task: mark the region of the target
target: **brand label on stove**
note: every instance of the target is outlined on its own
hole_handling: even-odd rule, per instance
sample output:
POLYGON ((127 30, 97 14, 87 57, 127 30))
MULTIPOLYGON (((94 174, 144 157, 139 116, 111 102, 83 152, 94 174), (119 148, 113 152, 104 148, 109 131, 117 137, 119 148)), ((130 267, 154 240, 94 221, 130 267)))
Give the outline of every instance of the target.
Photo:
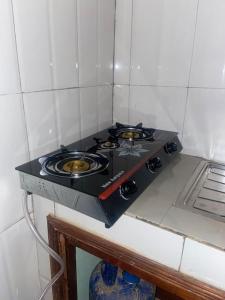
POLYGON ((117 174, 107 182, 100 187, 104 188, 108 188, 107 187, 114 182, 125 173, 125 171, 121 171, 117 174))

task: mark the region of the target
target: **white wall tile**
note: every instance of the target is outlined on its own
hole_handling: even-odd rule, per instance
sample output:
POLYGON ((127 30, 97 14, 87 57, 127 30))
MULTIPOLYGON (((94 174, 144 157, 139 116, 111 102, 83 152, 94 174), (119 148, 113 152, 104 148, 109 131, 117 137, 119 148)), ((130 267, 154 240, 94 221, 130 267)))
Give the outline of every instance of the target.
POLYGON ((196 35, 190 82, 190 86, 199 87, 212 87, 225 88, 225 38, 224 40, 225 32, 225 2, 222 0, 216 0, 212 1, 208 0, 200 0, 199 2, 198 17, 196 35))
MULTIPOLYGON (((2 171, 0 175, 1 198, 0 205, 0 264, 4 258, 3 271, 0 267, 0 298, 6 300, 19 299, 17 300, 37 299, 40 289, 38 281, 38 269, 35 243, 28 231, 23 220, 6 230, 11 225, 23 217, 21 204, 22 192, 19 187, 19 179, 14 167, 28 160, 44 154, 58 148, 60 142, 66 144, 80 138, 80 126, 82 125, 84 136, 112 124, 112 92, 113 68, 113 49, 115 0, 80 1, 78 8, 82 7, 79 18, 82 22, 77 21, 77 0, 69 0, 64 3, 58 0, 41 0, 37 2, 33 0, 13 0, 13 10, 10 1, 2 0, 0 16, 0 70, 0 93, 12 93, 19 92, 20 88, 12 12, 14 9, 14 17, 20 70, 24 102, 26 124, 24 119, 23 104, 21 95, 8 96, 0 97, 0 132, 3 140, 2 155, 2 171), (80 96, 79 89, 64 89, 78 86, 78 72, 79 62, 81 67, 81 84, 87 85, 106 84, 107 87, 98 87, 81 91, 82 106, 80 106, 80 96), (78 61, 78 24, 80 29, 81 61, 78 61), (30 154, 29 156, 26 126, 28 133, 30 154), (56 91, 39 91, 57 89, 56 91)), ((40 197, 34 197, 36 225, 47 240, 46 224, 45 215, 53 211, 53 203, 40 197)), ((43 283, 44 279, 50 278, 49 261, 48 255, 37 245, 38 252, 39 268, 43 283)))
POLYGON ((57 122, 58 134, 59 144, 67 145, 74 142, 80 138, 80 110, 79 93, 79 89, 60 90, 56 91, 55 92, 56 108, 57 118, 57 122))
POLYGON ((134 0, 133 15, 132 55, 132 62, 131 83, 139 85, 148 85, 181 86, 187 86, 189 75, 195 27, 196 14, 197 10, 197 0, 134 0))
MULTIPOLYGON (((44 290, 44 289, 47 285, 47 284, 50 282, 43 277, 40 277, 40 282, 42 290, 44 290)), ((47 293, 45 297, 45 300, 53 300, 52 290, 50 289, 47 293)))
POLYGON ((183 88, 173 88, 142 86, 131 86, 130 91, 130 118, 129 122, 132 124, 143 122, 144 126, 167 130, 177 131, 181 134, 182 132, 185 109, 187 94, 187 89, 183 88))
POLYGON ((22 209, 22 201, 23 193, 20 187, 18 174, 15 170, 15 167, 25 162, 29 159, 28 148, 22 102, 21 95, 10 95, 6 96, 0 96, 0 134, 1 138, 0 159, 1 168, 0 173, 0 232, 19 220, 23 216, 22 209))
POLYGON ((108 127, 112 126, 112 87, 110 86, 99 86, 98 89, 97 103, 98 109, 98 130, 102 130, 108 127))
POLYGON ((225 161, 225 141, 224 136, 225 120, 224 116, 225 106, 225 90, 213 89, 189 89, 188 101, 186 114, 184 128, 183 144, 185 152, 201 156, 211 159, 225 161))
MULTIPOLYGON (((10 288, 9 275, 7 269, 7 263, 4 256, 2 248, 1 241, 0 243, 0 280, 0 299, 8 300, 12 300, 13 298, 12 293, 10 288)), ((1 238, 1 234, 0 236, 1 238)))
MULTIPOLYGON (((37 299, 40 293, 40 287, 38 275, 38 271, 36 252, 36 244, 34 239, 24 219, 23 219, 0 235, 0 257, 4 258, 3 268, 4 275, 7 280, 8 284, 8 291, 5 292, 8 293, 10 288, 10 294, 8 298, 9 299, 26 300, 37 299)), ((0 293, 1 299, 7 300, 7 298, 1 296, 2 290, 0 288, 0 293)), ((0 282, 1 287, 2 282, 0 282)))
POLYGON ((11 1, 5 0, 1 0, 0 19, 0 76, 0 94, 15 93, 20 90, 20 85, 18 68, 18 64, 16 50, 15 35, 13 21, 11 1))
POLYGON ((113 84, 113 72, 114 40, 114 30, 115 8, 115 0, 98 0, 98 69, 97 67, 98 73, 98 84, 113 84))
POLYGON ((225 252, 216 249, 208 246, 186 238, 185 242, 183 255, 181 265, 181 272, 185 273, 191 276, 223 289, 225 289, 225 252))
MULTIPOLYGON (((54 214, 54 202, 42 197, 36 196, 35 194, 33 202, 34 206, 35 226, 46 241, 48 241, 47 221, 46 217, 50 214, 54 214)), ((41 247, 39 243, 37 243, 37 251, 38 259, 39 271, 40 275, 46 278, 46 279, 50 279, 51 278, 50 265, 49 256, 47 252, 41 247)))
POLYGON ((50 92, 44 92, 30 93, 24 94, 24 102, 26 118, 28 134, 29 143, 31 158, 35 158, 57 149, 58 144, 57 141, 56 116, 55 111, 54 96, 53 92, 49 91, 50 92))
POLYGON ((35 1, 37 0, 13 0, 14 13, 17 42, 22 88, 23 91, 32 91, 52 88, 51 70, 50 63, 51 65, 50 52, 49 27, 48 20, 48 2, 44 0, 35 1))
POLYGON ((98 51, 97 30, 98 0, 77 0, 78 6, 78 36, 79 58, 79 80, 80 86, 85 86, 96 85, 97 81, 97 65, 98 51))
POLYGON ((35 225, 40 233, 46 241, 47 240, 48 240, 47 221, 46 217, 50 214, 53 214, 54 216, 54 202, 48 199, 35 195, 34 196, 34 201, 33 199, 34 207, 34 213, 35 225))
POLYGON ((93 134, 98 131, 98 109, 97 105, 98 101, 97 97, 98 95, 98 91, 96 87, 91 87, 87 88, 81 88, 80 91, 80 99, 81 119, 81 134, 82 138, 86 137, 89 135, 93 134))
POLYGON ((113 68, 114 24, 115 2, 114 0, 77 0, 78 4, 78 37, 79 59, 79 80, 80 86, 94 86, 98 84, 111 84, 113 80, 113 68))
POLYGON ((115 85, 114 88, 113 108, 113 122, 119 122, 127 124, 129 123, 129 91, 130 87, 126 85, 115 85))
POLYGON ((104 224, 76 211, 73 210, 59 204, 56 204, 56 216, 61 218, 70 223, 83 228, 88 231, 101 236, 106 239, 114 242, 132 250, 137 253, 166 265, 170 267, 178 270, 181 259, 181 257, 183 246, 183 237, 162 229, 160 228, 128 216, 124 215, 109 229, 105 228, 104 224))
POLYGON ((77 33, 77 21, 76 0, 69 0, 65 1, 57 0, 50 0, 50 20, 51 42, 52 52, 53 74, 53 84, 54 88, 58 88, 74 87, 78 86, 78 56, 77 33))
POLYGON ((131 41, 132 15, 132 0, 116 0, 116 20, 115 43, 115 57, 114 84, 128 84, 130 79, 130 63, 131 41))

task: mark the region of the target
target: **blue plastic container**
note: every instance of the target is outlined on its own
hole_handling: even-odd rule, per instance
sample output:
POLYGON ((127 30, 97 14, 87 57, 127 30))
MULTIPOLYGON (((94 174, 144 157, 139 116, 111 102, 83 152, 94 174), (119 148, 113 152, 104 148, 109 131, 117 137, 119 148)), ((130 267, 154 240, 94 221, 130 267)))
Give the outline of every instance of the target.
POLYGON ((143 280, 134 275, 131 274, 116 267, 109 263, 102 261, 96 266, 91 275, 89 285, 89 300, 151 300, 155 300, 155 287, 154 285, 143 280))

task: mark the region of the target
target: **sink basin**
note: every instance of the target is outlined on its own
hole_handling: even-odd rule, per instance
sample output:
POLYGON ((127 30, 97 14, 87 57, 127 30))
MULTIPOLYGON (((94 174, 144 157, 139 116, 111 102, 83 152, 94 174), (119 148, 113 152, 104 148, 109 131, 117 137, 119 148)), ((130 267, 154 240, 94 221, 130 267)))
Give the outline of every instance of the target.
POLYGON ((225 222, 225 165, 214 162, 203 160, 196 169, 193 175, 186 185, 183 191, 176 202, 175 206, 191 211, 197 214, 200 214, 219 221, 225 222))

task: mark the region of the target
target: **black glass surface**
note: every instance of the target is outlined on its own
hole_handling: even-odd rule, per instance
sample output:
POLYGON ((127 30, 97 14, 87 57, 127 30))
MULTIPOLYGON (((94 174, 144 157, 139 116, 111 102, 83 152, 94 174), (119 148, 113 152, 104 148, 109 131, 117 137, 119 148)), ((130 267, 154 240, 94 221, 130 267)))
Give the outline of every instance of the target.
POLYGON ((70 151, 74 151, 93 152, 100 153, 106 157, 109 163, 107 168, 102 172, 91 175, 81 178, 65 178, 60 176, 50 175, 41 175, 42 166, 38 158, 16 168, 19 171, 28 174, 68 187, 90 195, 98 197, 106 188, 118 178, 131 170, 143 160, 147 160, 154 156, 159 150, 163 148, 166 143, 175 137, 177 133, 167 131, 155 130, 151 130, 153 138, 150 140, 142 140, 132 141, 125 139, 111 137, 109 129, 104 130, 86 138, 57 150, 44 156, 45 157, 50 157, 55 154, 70 151), (100 148, 101 140, 104 144, 105 141, 115 142, 116 148, 112 149, 107 147, 103 149, 100 148), (96 145, 96 138, 97 140, 97 148, 96 145))

